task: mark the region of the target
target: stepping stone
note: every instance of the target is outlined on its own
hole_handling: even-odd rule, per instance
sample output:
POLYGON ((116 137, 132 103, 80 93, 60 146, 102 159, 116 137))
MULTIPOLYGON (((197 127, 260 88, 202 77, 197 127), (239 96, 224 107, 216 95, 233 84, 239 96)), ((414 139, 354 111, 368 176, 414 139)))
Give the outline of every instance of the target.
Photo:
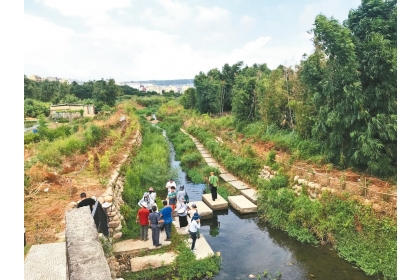
POLYGON ((32 245, 24 261, 24 271, 25 279, 38 280, 67 280, 67 269, 66 246, 66 242, 59 242, 61 243, 40 244, 32 245))
POLYGON ((251 188, 247 189, 241 190, 241 194, 251 201, 252 203, 256 204, 257 202, 257 191, 251 188))
POLYGON ((202 196, 202 200, 213 210, 217 210, 228 209, 228 202, 222 197, 218 194, 217 198, 214 202, 212 199, 211 193, 209 194, 203 194, 202 196))
POLYGON ((242 214, 250 213, 254 213, 257 212, 257 205, 256 205, 249 200, 244 196, 243 195, 239 195, 237 196, 228 196, 228 200, 231 206, 236 209, 236 210, 242 214))
MULTIPOLYGON (((196 239, 195 247, 196 251, 194 254, 195 254, 197 260, 203 259, 209 256, 214 255, 214 253, 210 246, 206 240, 203 234, 200 234, 200 238, 198 239, 196 239)), ((187 247, 191 249, 192 240, 190 237, 186 242, 187 247)))
MULTIPOLYGON (((191 201, 187 204, 191 207, 192 203, 195 203, 197 207, 198 212, 201 217, 201 219, 209 219, 213 217, 213 210, 206 204, 202 201, 191 201)), ((190 210, 190 215, 193 214, 192 210, 191 212, 190 210)))
POLYGON ((131 269, 132 272, 134 272, 146 269, 162 267, 163 266, 167 266, 173 263, 176 257, 176 254, 172 252, 168 252, 168 253, 157 254, 153 255, 149 255, 142 257, 137 257, 130 259, 131 269))
POLYGON ((241 181, 235 180, 237 181, 233 181, 227 182, 234 187, 239 190, 249 189, 249 186, 241 181))
POLYGON ((237 178, 231 174, 229 173, 225 174, 220 174, 220 176, 224 181, 228 182, 237 180, 237 178))
MULTIPOLYGON (((116 254, 128 253, 137 252, 147 249, 152 250, 157 248, 153 245, 152 236, 152 231, 149 227, 148 234, 148 240, 146 241, 142 241, 139 239, 131 239, 115 243, 114 246, 113 252, 116 254)), ((172 243, 169 241, 164 241, 165 238, 166 240, 166 235, 165 231, 160 231, 160 236, 159 240, 163 247, 172 243)))
POLYGON ((203 159, 207 162, 205 163, 217 163, 217 161, 215 159, 211 158, 205 158, 203 159))
POLYGON ((204 157, 202 158, 211 158, 211 155, 207 152, 203 152, 200 154, 204 157))
POLYGON ((207 164, 210 165, 208 166, 219 168, 220 170, 221 166, 216 162, 212 162, 207 164))

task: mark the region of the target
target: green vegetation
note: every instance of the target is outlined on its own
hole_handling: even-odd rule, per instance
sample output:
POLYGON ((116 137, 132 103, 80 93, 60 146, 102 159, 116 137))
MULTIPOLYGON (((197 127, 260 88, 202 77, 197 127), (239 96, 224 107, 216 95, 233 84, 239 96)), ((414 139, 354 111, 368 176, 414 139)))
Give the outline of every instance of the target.
MULTIPOLYGON (((126 221, 122 228, 123 235, 123 239, 130 239, 138 237, 138 226, 135 222, 135 218, 138 210, 137 202, 141 199, 141 195, 150 187, 154 187, 157 192, 158 197, 166 194, 166 182, 171 172, 169 164, 169 144, 163 136, 160 128, 152 126, 141 116, 143 141, 141 146, 133 153, 135 156, 126 169, 126 177, 124 186, 123 197, 126 204, 122 206, 120 210, 126 221)), ((195 256, 184 243, 187 236, 178 235, 173 226, 171 237, 171 245, 160 249, 141 253, 139 254, 152 254, 163 253, 169 251, 173 251, 178 254, 174 263, 170 266, 152 269, 148 269, 137 272, 127 272, 123 273, 123 279, 161 279, 167 277, 174 279, 199 279, 203 277, 211 277, 217 274, 220 269, 221 263, 221 258, 217 256, 212 256, 202 260, 195 260, 195 256)), ((161 201, 157 199, 159 210, 163 207, 161 201)))
POLYGON ((280 65, 272 71, 264 64, 243 67, 242 61, 232 65, 225 64, 221 69, 212 69, 206 73, 200 72, 195 76, 194 83, 196 90, 190 92, 179 101, 186 108, 197 109, 200 113, 221 115, 226 111, 231 111, 238 131, 247 124, 256 123, 260 134, 279 130, 295 132, 301 139, 318 143, 314 148, 327 161, 342 168, 352 167, 379 176, 396 176, 397 137, 397 63, 396 27, 397 12, 396 1, 364 0, 358 8, 350 11, 348 19, 341 24, 333 18, 329 19, 323 15, 317 15, 312 31, 315 52, 309 56, 305 54, 299 65, 293 68, 280 65))
MULTIPOLYGON (((206 118, 202 125, 190 125, 186 131, 195 137, 211 152, 212 156, 232 173, 256 187, 259 192, 258 204, 260 209, 259 216, 274 228, 285 231, 291 236, 302 242, 316 244, 331 243, 343 258, 355 264, 369 275, 382 275, 387 279, 396 279, 396 248, 397 244, 396 223, 394 217, 386 217, 378 218, 370 206, 366 206, 344 194, 342 197, 325 192, 320 200, 311 201, 305 188, 303 190, 304 195, 296 196, 291 188, 291 179, 283 172, 286 167, 284 163, 276 163, 272 152, 264 159, 259 157, 249 145, 238 145, 235 153, 216 139, 221 131, 228 131, 225 136, 233 140, 237 138, 238 132, 234 131, 232 117, 221 117, 216 119, 206 118), (277 167, 278 175, 268 181, 258 178, 259 171, 265 163, 277 167)), ((174 144, 177 154, 188 173, 195 169, 199 183, 208 173, 200 168, 201 162, 195 160, 197 152, 194 144, 188 136, 179 131, 183 122, 191 119, 193 124, 199 118, 192 112, 193 118, 188 119, 188 110, 174 109, 176 105, 172 103, 171 110, 160 110, 163 122, 159 123, 167 132, 174 144), (170 113, 175 111, 179 113, 170 113)), ((260 123, 250 123, 241 128, 247 140, 251 138, 270 140, 277 143, 289 151, 298 158, 312 159, 316 158, 319 147, 315 142, 301 139, 299 135, 279 130, 273 134, 263 129, 260 123)), ((231 195, 234 191, 223 186, 218 191, 221 196, 227 199, 227 195, 231 195)))

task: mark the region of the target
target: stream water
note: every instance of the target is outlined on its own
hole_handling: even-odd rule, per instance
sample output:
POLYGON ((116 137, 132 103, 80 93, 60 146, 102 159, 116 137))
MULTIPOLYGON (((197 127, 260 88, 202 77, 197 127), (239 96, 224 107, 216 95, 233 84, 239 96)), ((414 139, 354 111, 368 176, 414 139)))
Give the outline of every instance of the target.
MULTIPOLYGON (((233 208, 229 206, 229 210, 213 211, 213 218, 203 220, 200 231, 205 237, 213 251, 221 253, 222 261, 222 269, 213 279, 249 279, 249 275, 253 274, 257 279, 259 274, 262 279, 302 280, 311 279, 334 280, 338 279, 347 280, 365 280, 382 279, 377 277, 368 276, 362 271, 352 266, 352 264, 339 257, 336 252, 330 246, 316 246, 302 243, 290 237, 283 231, 270 228, 268 224, 259 220, 257 214, 240 214, 233 208), (281 278, 276 278, 279 272, 283 274, 281 278), (265 271, 267 274, 267 278, 262 277, 265 271)), ((202 200, 202 195, 205 188, 205 184, 195 184, 190 181, 186 174, 180 167, 180 162, 174 160, 175 152, 172 144, 168 139, 171 151, 171 167, 178 170, 177 186, 184 185, 189 195, 191 201, 202 200)))

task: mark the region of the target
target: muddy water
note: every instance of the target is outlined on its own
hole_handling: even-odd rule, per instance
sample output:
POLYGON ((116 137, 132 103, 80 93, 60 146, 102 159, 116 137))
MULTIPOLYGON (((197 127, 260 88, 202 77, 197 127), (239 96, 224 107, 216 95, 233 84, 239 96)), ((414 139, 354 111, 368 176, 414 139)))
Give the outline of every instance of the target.
MULTIPOLYGON (((264 279, 301 280, 311 279, 334 280, 338 279, 345 280, 372 280, 381 278, 368 276, 362 271, 354 267, 348 262, 338 257, 337 252, 328 246, 315 246, 301 243, 290 237, 283 231, 273 229, 259 219, 256 214, 240 214, 230 206, 228 210, 214 211, 212 219, 202 220, 201 234, 203 234, 214 252, 220 252, 222 257, 222 269, 213 279, 248 279, 251 273, 258 279, 258 274, 264 279), (282 276, 278 278, 280 272, 282 276), (262 276, 266 273, 267 277, 262 276)), ((172 143, 169 142, 171 149, 171 166, 178 170, 177 186, 184 185, 189 195, 191 201, 202 200, 202 195, 205 188, 205 184, 195 184, 190 181, 185 173, 181 170, 179 161, 174 160, 175 154, 172 143)))

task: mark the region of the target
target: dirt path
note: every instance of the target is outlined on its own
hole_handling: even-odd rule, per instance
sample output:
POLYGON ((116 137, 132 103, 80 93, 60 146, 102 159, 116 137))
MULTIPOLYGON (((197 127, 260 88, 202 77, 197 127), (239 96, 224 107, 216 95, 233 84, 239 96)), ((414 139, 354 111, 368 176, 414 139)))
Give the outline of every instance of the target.
MULTIPOLYGON (((118 153, 112 155, 111 165, 106 172, 98 172, 99 168, 98 156, 101 156, 114 144, 110 137, 106 138, 97 146, 90 149, 86 153, 82 154, 78 153, 65 158, 59 167, 52 168, 38 163, 33 166, 25 173, 30 176, 33 183, 27 188, 24 197, 24 223, 26 230, 27 245, 56 242, 59 238, 58 234, 63 232, 65 228, 65 211, 72 208, 71 203, 80 201, 80 192, 86 192, 89 197, 102 195, 110 177, 121 161, 123 155, 131 151, 130 141, 134 138, 135 132, 133 132, 125 141, 118 153), (95 155, 95 171, 88 170, 89 162, 89 154, 95 155)), ((127 116, 124 112, 123 108, 119 108, 115 113, 106 120, 94 121, 97 126, 114 126, 116 130, 121 129, 122 131, 131 120, 128 119, 124 122, 120 122, 121 115, 127 116)), ((29 145, 25 147, 25 162, 36 154, 36 147, 29 145)))

